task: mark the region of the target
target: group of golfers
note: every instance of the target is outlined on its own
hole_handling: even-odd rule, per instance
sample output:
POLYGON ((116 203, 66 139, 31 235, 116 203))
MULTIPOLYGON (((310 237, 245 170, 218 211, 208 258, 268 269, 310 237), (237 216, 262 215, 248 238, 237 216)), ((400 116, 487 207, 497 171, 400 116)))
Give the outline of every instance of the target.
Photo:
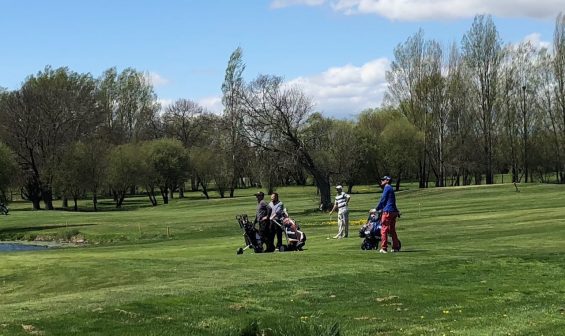
MULTIPOLYGON (((282 243, 282 229, 273 222, 286 216, 283 204, 279 199, 278 193, 271 194, 271 201, 268 205, 264 199, 265 194, 262 191, 255 194, 257 199, 256 222, 259 223, 259 230, 261 235, 265 241, 267 252, 272 252, 280 247, 282 243), (275 246, 274 239, 276 235, 277 242, 275 246)), ((396 231, 396 220, 399 215, 399 211, 396 205, 395 195, 390 176, 383 176, 380 180, 379 184, 383 192, 375 211, 382 212, 380 224, 381 224, 381 244, 380 253, 388 253, 388 235, 392 236, 392 252, 399 252, 401 247, 396 231)), ((338 233, 332 238, 337 239, 347 238, 349 235, 349 230, 348 205, 351 197, 343 191, 343 187, 337 184, 336 188, 337 192, 332 210, 330 211, 330 215, 337 210, 338 216, 338 233)))
MULTIPOLYGON (((388 253, 388 235, 392 236, 392 252, 399 252, 401 247, 396 230, 396 220, 399 215, 399 211, 396 205, 396 200, 393 187, 391 185, 391 176, 383 176, 380 180, 379 185, 383 191, 381 198, 375 210, 382 213, 380 222, 381 226, 381 244, 380 253, 388 253)), ((350 196, 344 192, 342 185, 336 185, 337 192, 332 210, 330 212, 330 216, 336 209, 338 212, 338 233, 332 238, 336 239, 347 238, 349 233, 349 228, 348 207, 350 196)))

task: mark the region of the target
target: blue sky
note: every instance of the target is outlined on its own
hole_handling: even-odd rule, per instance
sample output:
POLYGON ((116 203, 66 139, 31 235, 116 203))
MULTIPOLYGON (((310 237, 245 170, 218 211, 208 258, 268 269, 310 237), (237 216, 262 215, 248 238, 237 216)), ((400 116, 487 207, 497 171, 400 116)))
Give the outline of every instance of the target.
POLYGON ((313 99, 318 110, 330 116, 351 117, 365 108, 379 106, 386 87, 384 76, 395 46, 422 28, 427 38, 433 38, 447 46, 454 41, 459 42, 470 26, 474 15, 480 13, 491 13, 504 43, 518 43, 526 39, 540 45, 549 45, 552 40, 555 17, 565 6, 565 0, 262 0, 95 0, 0 0, 0 30, 2 34, 2 46, 0 54, 0 86, 16 90, 29 74, 35 74, 46 66, 67 66, 74 71, 91 73, 97 77, 106 69, 114 66, 121 70, 129 66, 147 73, 152 80, 160 100, 165 104, 180 98, 195 100, 215 112, 222 111, 220 96, 225 67, 232 51, 239 46, 243 47, 247 81, 261 73, 283 76, 288 82, 301 86, 313 99))

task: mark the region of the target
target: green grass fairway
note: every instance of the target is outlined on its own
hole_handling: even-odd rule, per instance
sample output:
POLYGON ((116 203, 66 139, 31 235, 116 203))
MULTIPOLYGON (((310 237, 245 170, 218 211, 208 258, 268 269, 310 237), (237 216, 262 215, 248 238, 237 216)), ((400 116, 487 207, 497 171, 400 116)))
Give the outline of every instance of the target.
POLYGON ((64 235, 77 230, 89 240, 88 247, 0 253, 0 335, 338 335, 428 335, 565 335, 565 185, 523 185, 517 193, 512 185, 419 190, 411 185, 396 195, 402 216, 398 223, 398 232, 403 244, 403 253, 385 255, 360 249, 361 239, 357 237, 358 228, 380 196, 376 187, 356 187, 352 196, 350 238, 340 240, 326 239, 337 232, 336 218, 312 210, 317 203, 314 188, 279 188, 281 199, 309 237, 304 252, 235 255, 236 249, 244 243, 234 216, 241 213, 253 214, 255 207, 254 190, 237 190, 237 198, 204 200, 199 193, 189 194, 187 198, 153 208, 145 197, 126 200, 126 211, 111 210, 111 203, 103 204, 105 212, 30 211, 28 204, 12 204, 10 216, 0 218, 0 238, 6 240, 27 237, 64 235))

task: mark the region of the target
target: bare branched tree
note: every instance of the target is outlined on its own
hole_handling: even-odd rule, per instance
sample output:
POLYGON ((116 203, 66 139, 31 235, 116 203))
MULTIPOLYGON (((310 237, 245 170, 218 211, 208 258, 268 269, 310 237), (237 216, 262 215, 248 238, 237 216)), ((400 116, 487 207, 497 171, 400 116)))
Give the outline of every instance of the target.
POLYGON ((245 88, 241 93, 244 121, 243 135, 256 147, 276 153, 282 153, 292 156, 296 156, 301 165, 312 175, 320 192, 320 205, 323 210, 329 209, 332 204, 331 200, 329 176, 320 169, 306 145, 302 132, 308 118, 311 114, 313 109, 312 101, 299 88, 284 86, 281 77, 266 75, 260 75, 245 88))

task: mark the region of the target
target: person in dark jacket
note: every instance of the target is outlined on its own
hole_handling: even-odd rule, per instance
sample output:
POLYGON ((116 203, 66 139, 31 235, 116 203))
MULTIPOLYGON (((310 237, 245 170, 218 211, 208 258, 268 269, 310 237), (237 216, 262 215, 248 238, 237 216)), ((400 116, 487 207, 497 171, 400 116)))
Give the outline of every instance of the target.
POLYGON ((261 191, 255 194, 257 201, 256 215, 255 222, 259 224, 259 232, 262 238, 266 245, 266 252, 272 252, 275 250, 274 241, 274 233, 272 229, 271 230, 270 215, 271 213, 270 208, 264 199, 264 193, 261 191))
POLYGON ((388 237, 389 232, 392 237, 392 248, 393 252, 400 252, 400 243, 396 231, 396 219, 399 215, 399 211, 396 205, 396 201, 393 187, 390 185, 391 177, 387 176, 383 176, 380 181, 380 186, 383 190, 383 192, 379 203, 376 208, 377 211, 382 210, 381 225, 381 246, 380 253, 387 253, 388 237))

